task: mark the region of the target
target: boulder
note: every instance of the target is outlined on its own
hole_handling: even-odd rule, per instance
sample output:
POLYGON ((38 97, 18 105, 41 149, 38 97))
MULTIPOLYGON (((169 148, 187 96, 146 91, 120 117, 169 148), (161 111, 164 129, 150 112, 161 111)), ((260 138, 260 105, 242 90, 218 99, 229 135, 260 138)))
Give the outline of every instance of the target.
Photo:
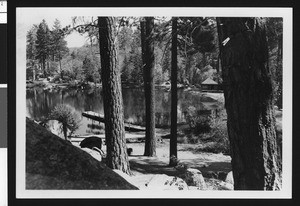
POLYGON ((116 189, 120 190, 129 189, 139 189, 114 172, 104 164, 98 161, 86 152, 53 134, 30 119, 26 118, 26 189, 95 189, 102 190, 116 189))
POLYGON ((200 190, 204 190, 207 189, 206 184, 203 177, 201 172, 199 170, 191 168, 187 168, 184 173, 181 175, 182 179, 186 182, 188 186, 195 186, 199 188, 200 190))
POLYGON ((208 171, 206 172, 205 172, 204 176, 208 178, 211 178, 218 179, 218 176, 216 172, 212 171, 208 171))
MULTIPOLYGON (((65 139, 63 132, 62 127, 60 122, 56 120, 48 120, 46 124, 46 126, 49 131, 63 139, 65 139)), ((71 132, 68 128, 67 131, 67 135, 70 136, 71 132)))
POLYGON ((234 190, 234 188, 233 184, 225 182, 222 181, 219 186, 220 188, 218 189, 223 190, 234 190))
POLYGON ((146 182, 146 189, 155 190, 188 190, 188 186, 185 181, 180 178, 163 174, 158 174, 153 176, 147 184, 146 182))
POLYGON ((102 161, 102 157, 100 153, 98 151, 88 148, 81 148, 82 150, 86 152, 90 155, 97 160, 101 162, 102 161))
POLYGON ((233 185, 234 184, 233 173, 231 170, 227 175, 225 181, 225 182, 229 183, 233 185))
POLYGON ((128 182, 138 188, 139 188, 139 187, 134 180, 134 178, 123 172, 121 170, 113 169, 114 172, 119 175, 123 178, 128 182))

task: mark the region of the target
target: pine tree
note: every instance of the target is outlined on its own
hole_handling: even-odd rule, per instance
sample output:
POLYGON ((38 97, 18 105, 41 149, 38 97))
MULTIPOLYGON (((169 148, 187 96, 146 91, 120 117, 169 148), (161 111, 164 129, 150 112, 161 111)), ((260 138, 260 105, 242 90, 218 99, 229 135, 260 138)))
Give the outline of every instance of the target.
POLYGON ((69 50, 67 46, 67 42, 64 39, 64 33, 62 30, 60 22, 57 18, 54 22, 53 28, 51 32, 51 44, 50 46, 51 52, 53 55, 55 59, 59 61, 59 71, 61 75, 61 78, 63 78, 62 76, 62 72, 61 61, 63 56, 68 53, 69 50))
POLYGON ((30 67, 32 71, 32 76, 34 81, 35 80, 36 74, 35 64, 36 64, 35 60, 36 52, 36 46, 35 42, 36 40, 36 36, 37 26, 35 25, 27 32, 26 39, 27 37, 26 54, 27 63, 28 67, 30 67))
POLYGON ((38 60, 41 65, 43 74, 45 78, 47 74, 46 67, 46 60, 47 60, 49 55, 51 52, 51 37, 49 29, 47 24, 45 20, 41 20, 43 21, 39 24, 36 34, 36 42, 35 40, 36 48, 36 54, 35 58, 38 60))

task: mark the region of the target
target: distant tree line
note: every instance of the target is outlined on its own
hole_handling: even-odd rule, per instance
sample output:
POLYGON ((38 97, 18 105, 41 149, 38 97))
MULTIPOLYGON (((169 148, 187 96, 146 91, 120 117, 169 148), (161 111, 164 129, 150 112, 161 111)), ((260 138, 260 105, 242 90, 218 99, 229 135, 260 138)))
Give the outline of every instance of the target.
POLYGON ((51 30, 49 28, 47 23, 44 19, 39 25, 33 25, 31 29, 27 33, 27 79, 36 80, 37 77, 44 77, 42 78, 51 77, 56 78, 60 81, 68 81, 75 80, 96 82, 100 82, 100 76, 98 70, 100 66, 99 60, 100 56, 95 52, 99 51, 96 44, 87 45, 87 44, 79 48, 68 48, 65 38, 68 34, 69 27, 62 28, 60 21, 56 19, 51 30))

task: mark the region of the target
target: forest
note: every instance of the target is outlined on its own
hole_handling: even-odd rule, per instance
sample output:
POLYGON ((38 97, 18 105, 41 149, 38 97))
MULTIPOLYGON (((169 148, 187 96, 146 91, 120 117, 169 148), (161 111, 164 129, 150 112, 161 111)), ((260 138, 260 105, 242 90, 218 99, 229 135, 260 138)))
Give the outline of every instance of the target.
MULTIPOLYGON (((70 17, 72 24, 63 27, 59 19, 55 20, 51 29, 45 19, 33 25, 26 35, 26 92, 27 116, 71 145, 84 150, 112 170, 119 170, 118 174, 139 189, 145 189, 135 178, 143 174, 168 175, 165 179, 156 176, 149 181, 145 176, 143 184, 152 185, 155 178, 164 183, 160 189, 169 184, 177 189, 220 190, 281 190, 281 158, 282 74, 282 53, 283 23, 282 18, 269 18, 251 17, 247 18, 203 17, 70 17), (87 36, 87 43, 81 47, 68 47, 66 37, 74 32, 87 36), (52 130, 53 120, 57 121, 62 134, 52 130), (167 179, 176 176, 182 180, 167 179), (205 156, 209 162, 202 161, 205 156)), ((27 129, 26 138, 35 137, 33 129, 27 129)), ((36 173, 34 169, 26 167, 27 174, 36 173)), ((29 177, 31 186, 36 185, 29 177)), ((26 159, 27 163, 31 162, 36 160, 26 159)), ((73 179, 66 174, 66 179, 73 179)), ((30 157, 37 156, 30 153, 30 157)))

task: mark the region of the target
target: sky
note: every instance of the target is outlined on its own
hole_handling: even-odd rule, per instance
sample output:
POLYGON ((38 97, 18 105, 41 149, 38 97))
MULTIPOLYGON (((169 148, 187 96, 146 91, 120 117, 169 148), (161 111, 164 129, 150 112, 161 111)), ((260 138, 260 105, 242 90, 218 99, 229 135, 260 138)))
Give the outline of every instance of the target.
MULTIPOLYGON (((215 8, 187 8, 183 9, 173 8, 120 8, 117 7, 113 8, 79 8, 75 7, 71 8, 39 7, 33 8, 17 8, 17 38, 24 40, 26 40, 26 34, 33 24, 39 24, 44 18, 50 27, 51 28, 55 19, 60 20, 62 27, 66 26, 72 23, 71 18, 74 16, 83 16, 87 17, 92 16, 96 17, 97 16, 163 16, 167 17, 176 16, 199 16, 200 13, 203 16, 251 16, 255 15, 262 16, 281 16, 281 10, 273 8, 269 9, 256 8, 251 10, 246 8, 229 8, 225 9, 215 8)), ((75 32, 65 38, 69 47, 78 47, 83 46, 86 41, 85 37, 75 32)))
MULTIPOLYGON (((56 19, 57 19, 61 22, 61 26, 64 27, 68 25, 72 25, 72 16, 63 13, 59 13, 54 15, 53 13, 35 10, 34 14, 26 15, 26 18, 20 18, 18 22, 17 23, 17 29, 23 31, 19 33, 23 36, 19 38, 24 38, 23 35, 26 35, 27 31, 31 29, 34 24, 39 24, 44 18, 48 25, 50 29, 51 29, 55 20, 56 19)), ((70 47, 80 47, 84 45, 87 41, 87 39, 85 35, 81 35, 77 32, 75 31, 70 34, 70 35, 66 36, 65 40, 67 41, 67 46, 70 47)))

